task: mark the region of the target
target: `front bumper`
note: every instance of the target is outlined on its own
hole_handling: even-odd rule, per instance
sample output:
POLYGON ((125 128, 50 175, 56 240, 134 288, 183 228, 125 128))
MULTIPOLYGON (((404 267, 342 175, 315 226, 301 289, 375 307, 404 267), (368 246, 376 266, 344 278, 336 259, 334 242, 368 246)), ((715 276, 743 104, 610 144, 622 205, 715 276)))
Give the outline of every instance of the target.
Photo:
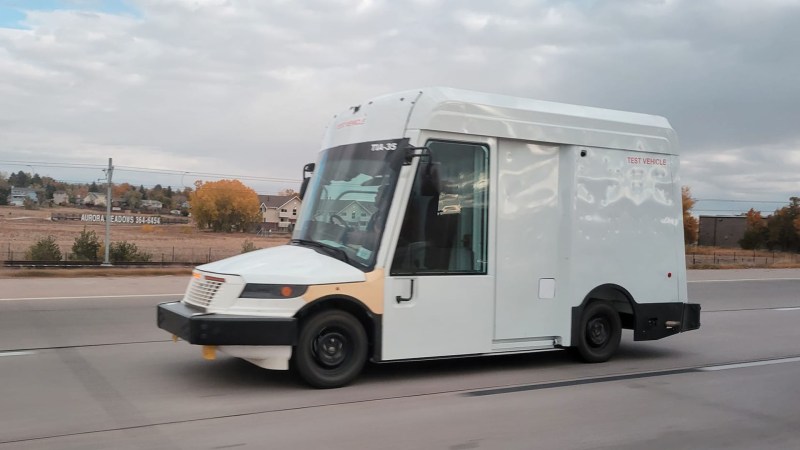
POLYGON ((203 345, 233 345, 262 346, 295 345, 297 341, 297 329, 296 318, 276 318, 209 313, 181 302, 159 303, 157 310, 157 326, 192 344, 203 345))

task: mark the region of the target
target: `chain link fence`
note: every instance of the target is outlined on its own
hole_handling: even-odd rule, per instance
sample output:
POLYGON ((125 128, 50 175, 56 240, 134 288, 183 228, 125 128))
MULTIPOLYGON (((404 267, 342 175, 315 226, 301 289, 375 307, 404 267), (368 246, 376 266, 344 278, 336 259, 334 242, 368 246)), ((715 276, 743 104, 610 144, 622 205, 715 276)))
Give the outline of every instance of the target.
MULTIPOLYGON (((149 262, 155 265, 177 265, 194 266, 219 260, 242 253, 238 251, 208 247, 189 247, 183 246, 159 247, 137 246, 139 253, 150 255, 149 262)), ((28 262, 28 250, 32 244, 28 243, 6 243, 0 247, 0 261, 5 265, 12 265, 16 262, 28 262)), ((61 245, 62 261, 67 265, 71 265, 83 263, 89 265, 102 262, 104 256, 100 255, 97 261, 80 261, 75 258, 70 246, 61 245)))

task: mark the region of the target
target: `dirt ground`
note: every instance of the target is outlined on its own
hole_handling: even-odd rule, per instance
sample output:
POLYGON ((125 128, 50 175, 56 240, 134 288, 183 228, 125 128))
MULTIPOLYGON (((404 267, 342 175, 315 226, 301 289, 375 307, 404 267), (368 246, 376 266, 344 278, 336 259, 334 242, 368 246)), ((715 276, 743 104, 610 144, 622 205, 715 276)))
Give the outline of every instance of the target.
MULTIPOLYGON (((187 225, 180 224, 170 225, 133 225, 111 224, 111 242, 127 241, 136 244, 140 250, 150 253, 153 261, 203 262, 219 259, 241 253, 245 241, 251 241, 258 249, 284 244, 289 240, 290 235, 260 236, 249 233, 215 233, 199 230, 191 223, 187 225)), ((103 214, 102 211, 64 207, 42 208, 35 210, 26 210, 20 207, 0 206, 0 261, 12 259, 24 259, 24 254, 30 246, 40 239, 49 235, 54 236, 63 254, 69 253, 75 240, 83 229, 96 231, 101 244, 105 236, 105 224, 76 221, 50 221, 52 213, 84 213, 103 214)))

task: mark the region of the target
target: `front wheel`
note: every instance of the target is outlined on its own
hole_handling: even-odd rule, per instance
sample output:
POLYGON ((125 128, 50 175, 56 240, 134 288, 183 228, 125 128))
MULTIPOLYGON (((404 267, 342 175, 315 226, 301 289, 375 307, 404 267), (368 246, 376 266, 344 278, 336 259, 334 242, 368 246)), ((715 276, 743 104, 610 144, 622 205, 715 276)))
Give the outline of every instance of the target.
POLYGON ((313 316, 303 324, 293 356, 294 367, 303 380, 315 388, 334 388, 346 385, 358 376, 366 362, 368 345, 366 333, 360 322, 352 315, 343 311, 329 310, 313 316))
POLYGON ((580 329, 578 341, 574 344, 580 357, 586 362, 593 363, 604 362, 610 359, 619 347, 621 336, 621 322, 618 312, 606 302, 596 301, 589 304, 583 311, 580 322, 580 329))

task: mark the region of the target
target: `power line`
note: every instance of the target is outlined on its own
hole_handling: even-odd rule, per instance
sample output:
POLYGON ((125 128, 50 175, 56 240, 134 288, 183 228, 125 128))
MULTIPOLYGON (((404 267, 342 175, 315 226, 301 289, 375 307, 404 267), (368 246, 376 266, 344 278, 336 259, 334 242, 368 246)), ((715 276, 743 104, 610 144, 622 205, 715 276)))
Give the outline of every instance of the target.
POLYGON ((116 168, 120 171, 131 172, 164 174, 177 175, 186 175, 207 176, 217 178, 231 178, 251 180, 292 183, 298 183, 302 180, 297 179, 270 177, 264 177, 244 175, 227 174, 209 173, 205 172, 183 171, 168 169, 153 169, 124 166, 119 166, 116 168))
POLYGON ((97 164, 81 163, 46 162, 42 161, 30 161, 8 160, 0 160, 0 163, 12 165, 25 166, 57 167, 58 168, 77 168, 100 169, 106 168, 105 166, 97 164))
POLYGON ((697 202, 705 201, 709 202, 713 201, 714 202, 720 202, 743 203, 760 203, 781 204, 788 204, 788 200, 781 201, 759 200, 747 200, 725 199, 693 199, 697 202))
MULTIPOLYGON (((267 177, 233 174, 225 174, 209 172, 202 172, 187 170, 167 169, 163 169, 129 166, 116 166, 115 168, 119 171, 139 173, 149 173, 188 176, 201 176, 217 178, 231 178, 256 181, 287 183, 300 183, 301 180, 294 178, 267 177)), ((60 168, 69 169, 105 169, 104 165, 81 163, 52 162, 38 161, 0 160, 0 164, 5 164, 23 166, 30 166, 60 168)))

